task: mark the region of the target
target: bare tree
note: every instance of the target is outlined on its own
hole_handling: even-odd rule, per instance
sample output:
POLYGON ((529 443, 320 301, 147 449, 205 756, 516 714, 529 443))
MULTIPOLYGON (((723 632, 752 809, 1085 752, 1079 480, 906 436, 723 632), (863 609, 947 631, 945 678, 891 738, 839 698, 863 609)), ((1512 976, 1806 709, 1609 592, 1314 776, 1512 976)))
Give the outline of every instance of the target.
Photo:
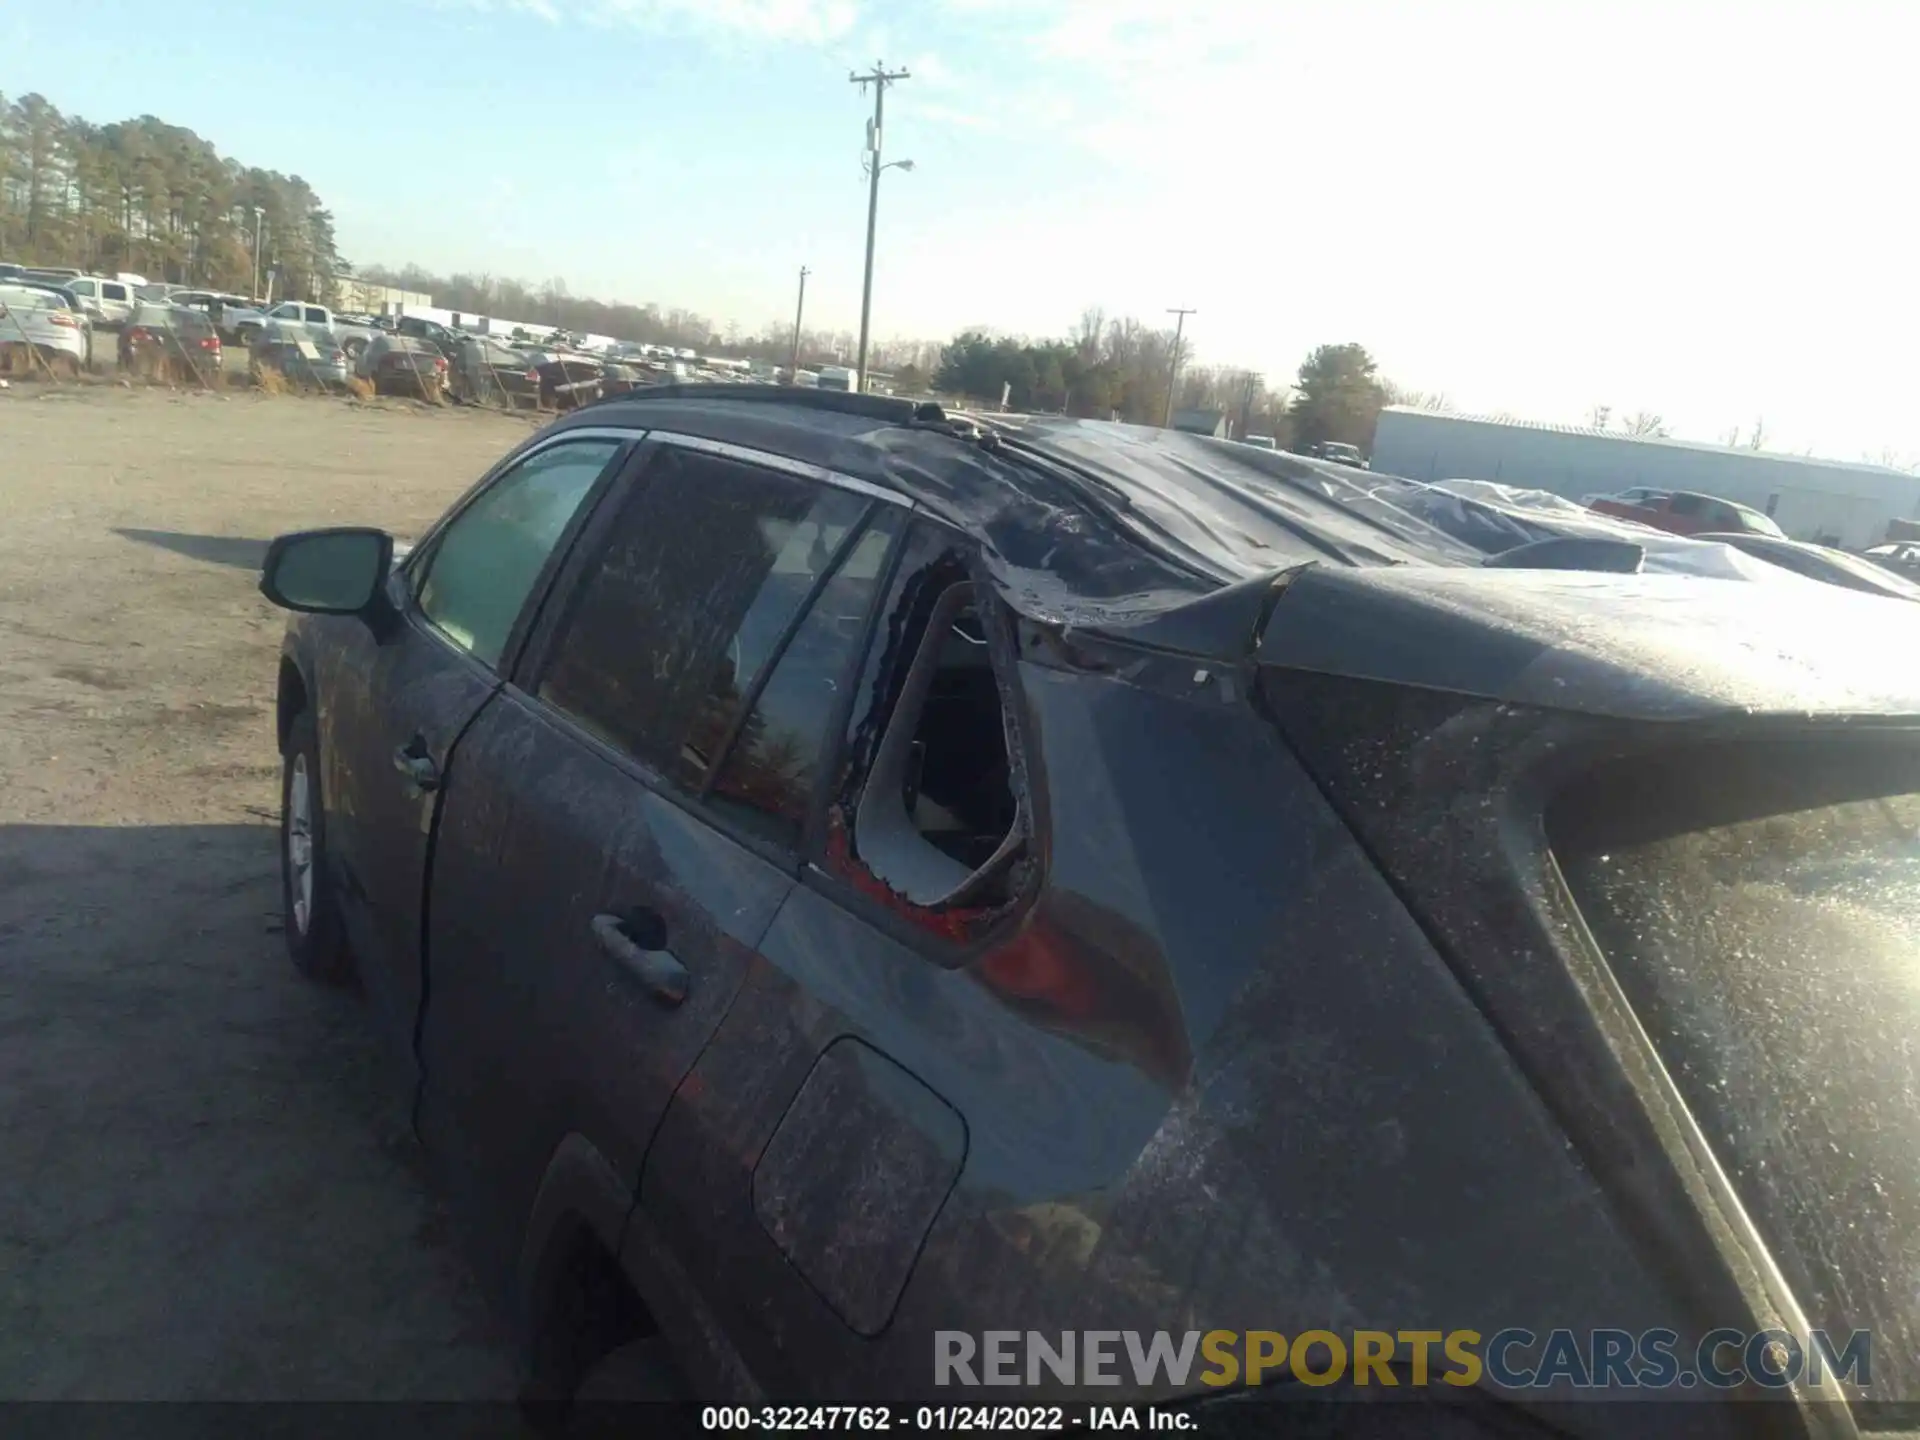
POLYGON ((1612 415, 1612 406, 1604 404, 1596 404, 1590 411, 1588 417, 1588 427, 1594 430, 1603 431, 1607 429, 1612 415))
POLYGON ((1448 395, 1437 391, 1423 391, 1400 385, 1391 381, 1384 381, 1381 386, 1384 404, 1436 413, 1453 413, 1456 408, 1448 395))
POLYGON ((1098 357, 1107 328, 1107 317, 1103 308, 1095 306, 1084 310, 1070 336, 1070 342, 1083 357, 1090 360, 1098 357))
POLYGON ((1745 443, 1747 449, 1758 452, 1764 449, 1766 440, 1768 436, 1763 419, 1757 417, 1745 443))
POLYGON ((1863 453, 1862 458, 1864 462, 1910 473, 1920 472, 1920 463, 1913 455, 1904 455, 1891 447, 1885 447, 1875 454, 1863 453))
POLYGON ((1643 410, 1635 413, 1622 423, 1627 434, 1638 437, 1651 438, 1665 438, 1669 433, 1661 415, 1643 410))

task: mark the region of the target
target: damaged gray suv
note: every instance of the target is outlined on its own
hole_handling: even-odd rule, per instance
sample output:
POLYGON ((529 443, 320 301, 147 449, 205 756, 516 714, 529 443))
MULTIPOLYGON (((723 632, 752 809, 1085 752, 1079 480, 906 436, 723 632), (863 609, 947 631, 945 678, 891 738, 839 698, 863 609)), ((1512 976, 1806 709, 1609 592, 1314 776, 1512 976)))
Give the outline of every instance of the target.
MULTIPOLYGON (((718 1402, 1150 1400, 1240 1412, 1248 1395, 1326 1397, 1333 1347, 1288 1344, 1309 1331, 1382 1335, 1398 1415, 1417 1432, 1650 1434, 1669 1419, 1791 1434, 1850 1424, 1920 1386, 1920 988, 1920 685, 1885 656, 1920 653, 1913 608, 1784 577, 1777 585, 1639 573, 1631 539, 1447 526, 1423 486, 1196 436, 1063 419, 969 418, 885 398, 729 388, 627 395, 578 410, 507 455, 403 558, 378 530, 309 531, 274 542, 261 587, 293 611, 277 682, 288 946, 301 972, 360 984, 413 1089, 414 1119, 479 1266, 524 1339, 528 1397, 689 1392, 718 1402), (1597 1385, 1591 1336, 1666 1334, 1687 1373, 1707 1336, 1873 1332, 1872 1376, 1715 1372, 1688 1397, 1781 1404, 1561 1408, 1597 1385), (1169 1363, 1087 1372, 1088 1332, 1170 1334, 1169 1363), (1478 1359, 1445 1384, 1414 1383, 1421 1331, 1449 1336, 1478 1359), (987 1366, 1002 1331, 1081 1358, 987 1366), (1542 1361, 1560 1331, 1578 1337, 1578 1367, 1542 1361), (1191 1339, 1228 1331, 1229 1376, 1191 1339)), ((1636 1348, 1601 1380, 1657 1382, 1636 1348)))

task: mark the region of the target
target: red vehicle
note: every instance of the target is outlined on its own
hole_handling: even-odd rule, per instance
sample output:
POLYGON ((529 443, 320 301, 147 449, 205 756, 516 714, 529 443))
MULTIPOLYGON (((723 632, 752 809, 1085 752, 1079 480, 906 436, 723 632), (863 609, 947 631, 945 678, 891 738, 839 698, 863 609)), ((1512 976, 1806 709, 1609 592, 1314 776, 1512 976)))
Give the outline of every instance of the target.
POLYGON ((1588 508, 1597 513, 1636 522, 1671 533, 1686 535, 1726 532, 1787 538, 1770 517, 1750 508, 1694 492, 1676 491, 1637 498, 1604 497, 1591 501, 1588 508))

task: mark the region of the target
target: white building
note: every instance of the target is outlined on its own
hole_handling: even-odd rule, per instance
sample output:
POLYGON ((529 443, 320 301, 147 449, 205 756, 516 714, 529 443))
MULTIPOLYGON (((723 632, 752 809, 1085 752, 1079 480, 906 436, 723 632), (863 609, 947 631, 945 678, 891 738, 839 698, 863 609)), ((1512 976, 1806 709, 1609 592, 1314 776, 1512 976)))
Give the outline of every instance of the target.
POLYGON ((1578 428, 1392 407, 1381 412, 1371 457, 1372 470, 1417 480, 1478 479, 1543 490, 1572 498, 1642 486, 1699 492, 1764 511, 1792 537, 1860 548, 1885 539, 1889 520, 1920 520, 1920 477, 1888 468, 1578 428))

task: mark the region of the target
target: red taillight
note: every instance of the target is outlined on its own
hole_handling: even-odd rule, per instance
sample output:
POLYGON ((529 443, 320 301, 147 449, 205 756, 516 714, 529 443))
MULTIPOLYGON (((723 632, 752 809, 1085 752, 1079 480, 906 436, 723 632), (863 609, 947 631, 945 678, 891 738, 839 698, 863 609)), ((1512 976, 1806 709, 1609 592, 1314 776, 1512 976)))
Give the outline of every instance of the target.
POLYGON ((142 327, 134 327, 126 332, 126 338, 131 343, 138 343, 151 340, 153 337, 149 331, 142 327))
POLYGON ((69 312, 59 311, 49 311, 48 318, 52 325, 76 329, 80 328, 80 323, 76 317, 69 312))
POLYGON ((439 356, 435 358, 435 364, 437 371, 444 372, 448 369, 448 363, 444 356, 439 356))
POLYGON ((213 336, 201 337, 198 342, 199 348, 210 351, 219 349, 221 344, 218 338, 213 336))
POLYGON ((343 364, 346 358, 344 351, 337 350, 332 353, 331 360, 332 364, 343 364))
POLYGON ((529 369, 526 373, 526 378, 529 383, 537 385, 540 377, 537 370, 533 369, 529 369))

